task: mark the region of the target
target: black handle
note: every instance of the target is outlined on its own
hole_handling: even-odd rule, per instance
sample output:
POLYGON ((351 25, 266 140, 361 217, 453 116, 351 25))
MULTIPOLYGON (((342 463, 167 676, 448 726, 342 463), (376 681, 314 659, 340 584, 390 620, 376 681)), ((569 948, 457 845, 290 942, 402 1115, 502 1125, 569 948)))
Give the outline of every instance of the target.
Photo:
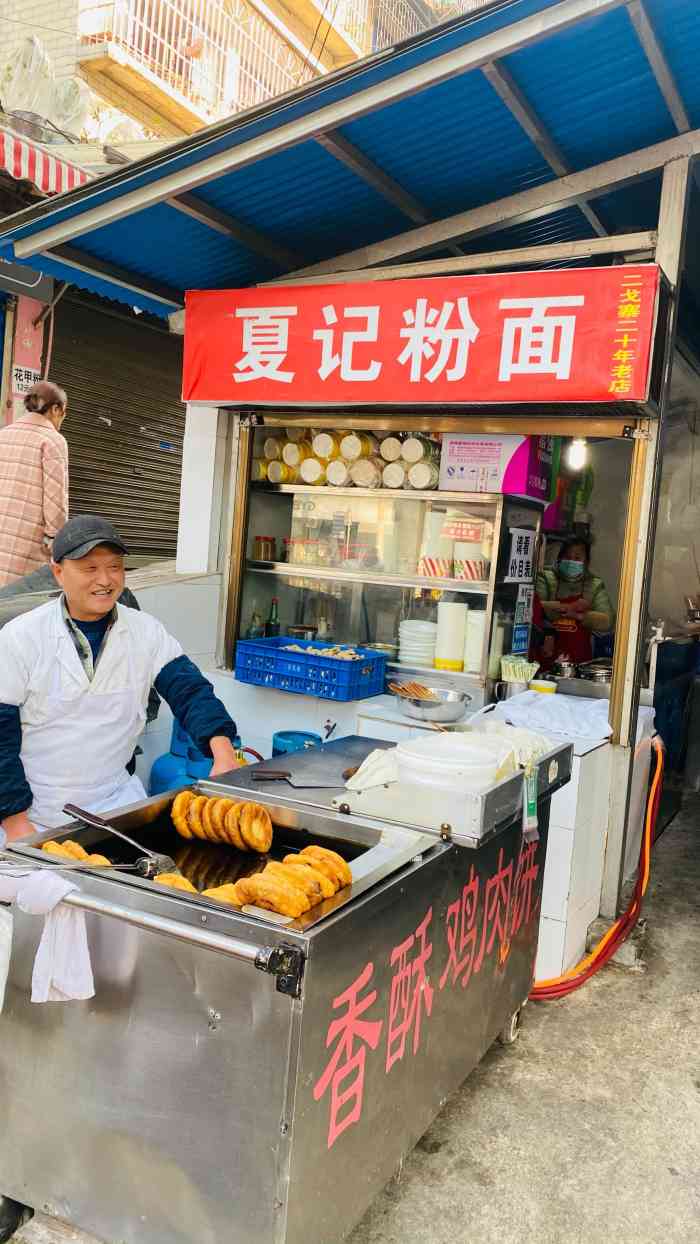
POLYGON ((253 769, 251 773, 252 780, 259 782, 266 781, 289 780, 291 777, 291 772, 287 771, 261 771, 253 769))
POLYGON ((76 818, 93 827, 110 829, 110 824, 97 814, 88 812, 75 805, 68 803, 63 808, 63 813, 76 818))

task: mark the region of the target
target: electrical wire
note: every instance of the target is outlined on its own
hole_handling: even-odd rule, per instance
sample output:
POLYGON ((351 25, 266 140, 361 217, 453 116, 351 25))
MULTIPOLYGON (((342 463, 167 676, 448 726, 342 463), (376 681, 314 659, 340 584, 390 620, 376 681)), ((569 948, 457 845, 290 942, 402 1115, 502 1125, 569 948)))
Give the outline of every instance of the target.
POLYGON ((624 914, 618 918, 590 953, 576 965, 561 976, 535 983, 530 994, 530 1000, 541 1001, 552 1000, 564 997, 584 984, 611 959, 636 926, 649 882, 651 851, 661 795, 665 753, 663 744, 657 736, 652 742, 656 757, 656 764, 647 804, 637 878, 630 904, 624 914))
POLYGON ((3 22, 22 26, 32 30, 38 30, 63 35, 69 37, 74 37, 74 33, 64 29, 55 28, 42 25, 36 22, 2 16, 0 22, 3 22))

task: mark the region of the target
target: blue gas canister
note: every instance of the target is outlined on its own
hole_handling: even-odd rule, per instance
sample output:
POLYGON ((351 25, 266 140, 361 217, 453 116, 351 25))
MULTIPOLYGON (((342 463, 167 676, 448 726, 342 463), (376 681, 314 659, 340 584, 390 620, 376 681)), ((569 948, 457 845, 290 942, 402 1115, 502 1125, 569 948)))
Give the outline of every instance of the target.
POLYGON ((279 731, 274 734, 272 740, 272 752, 273 756, 286 754, 302 750, 307 746, 320 746, 322 742, 321 736, 316 733, 290 730, 288 731, 279 731))

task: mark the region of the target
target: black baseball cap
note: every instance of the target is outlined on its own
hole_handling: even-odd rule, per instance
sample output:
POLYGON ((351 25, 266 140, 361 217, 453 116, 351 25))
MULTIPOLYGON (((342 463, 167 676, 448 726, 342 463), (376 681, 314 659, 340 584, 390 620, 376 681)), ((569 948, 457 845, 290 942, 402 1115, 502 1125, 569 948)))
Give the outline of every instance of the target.
POLYGON ((107 545, 126 555, 128 551, 115 529, 106 519, 96 515, 77 515, 69 520, 58 532, 54 538, 52 554, 54 562, 60 562, 65 559, 74 560, 82 558, 99 545, 107 545))

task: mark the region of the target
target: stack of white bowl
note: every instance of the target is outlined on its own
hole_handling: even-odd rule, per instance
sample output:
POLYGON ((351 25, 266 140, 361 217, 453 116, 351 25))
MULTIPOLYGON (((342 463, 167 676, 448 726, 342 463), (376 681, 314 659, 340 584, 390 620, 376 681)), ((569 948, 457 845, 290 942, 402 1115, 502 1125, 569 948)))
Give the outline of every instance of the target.
POLYGON ((437 624, 418 620, 405 620, 400 623, 399 632, 399 661, 404 664, 427 668, 433 668, 437 638, 437 624))

